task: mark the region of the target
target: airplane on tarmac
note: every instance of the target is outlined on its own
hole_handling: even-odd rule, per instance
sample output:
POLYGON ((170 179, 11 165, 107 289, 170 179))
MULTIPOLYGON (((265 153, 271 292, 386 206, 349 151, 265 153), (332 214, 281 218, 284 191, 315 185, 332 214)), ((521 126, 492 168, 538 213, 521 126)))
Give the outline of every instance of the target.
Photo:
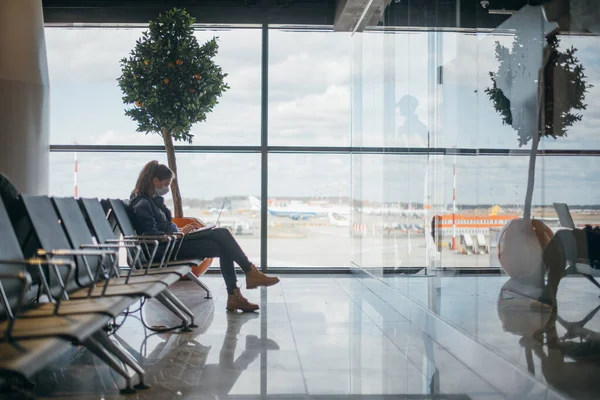
MULTIPOLYGON (((279 217, 288 217, 294 220, 304 220, 317 217, 326 217, 333 218, 337 221, 348 220, 350 213, 350 206, 317 204, 294 201, 288 201, 290 202, 285 202, 280 205, 271 205, 267 207, 267 211, 271 215, 279 217)), ((249 196, 250 205, 252 210, 256 211, 260 210, 260 200, 253 196, 249 196)))

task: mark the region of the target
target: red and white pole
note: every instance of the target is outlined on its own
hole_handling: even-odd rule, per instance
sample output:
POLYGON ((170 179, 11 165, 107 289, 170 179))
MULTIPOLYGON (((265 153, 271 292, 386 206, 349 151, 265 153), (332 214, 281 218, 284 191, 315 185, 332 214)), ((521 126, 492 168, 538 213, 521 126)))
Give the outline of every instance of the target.
POLYGON ((453 168, 453 204, 452 225, 452 250, 456 250, 456 155, 454 155, 453 168))
POLYGON ((77 198, 78 198, 78 186, 77 179, 78 169, 78 165, 77 152, 75 152, 74 155, 74 197, 77 198))

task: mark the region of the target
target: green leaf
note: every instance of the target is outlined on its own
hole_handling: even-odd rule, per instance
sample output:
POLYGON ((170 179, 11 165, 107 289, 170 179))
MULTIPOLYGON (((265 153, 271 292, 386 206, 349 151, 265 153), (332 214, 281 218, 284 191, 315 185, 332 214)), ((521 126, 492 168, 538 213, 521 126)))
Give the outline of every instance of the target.
POLYGON ((175 140, 192 142, 194 136, 189 133, 193 124, 204 121, 217 103, 216 99, 221 96, 229 87, 224 81, 226 76, 213 59, 219 50, 216 36, 202 45, 198 44, 192 25, 196 20, 184 10, 175 8, 150 21, 149 28, 136 43, 128 58, 123 58, 120 62, 122 72, 117 81, 124 95, 123 100, 124 104, 135 105, 130 109, 126 109, 125 114, 138 123, 138 131, 160 133, 164 127, 172 132, 175 140), (198 74, 202 77, 198 80, 193 77, 198 74), (137 107, 138 101, 143 106, 137 107))
MULTIPOLYGON (((546 85, 545 89, 552 88, 551 96, 547 99, 545 104, 546 122, 539 132, 542 136, 557 138, 567 136, 568 130, 574 123, 582 120, 582 115, 574 114, 572 110, 584 110, 588 107, 584 102, 586 93, 593 86, 587 83, 584 68, 575 55, 577 49, 572 47, 562 52, 558 50, 560 41, 555 37, 548 37, 547 49, 552 53, 547 70, 551 74, 546 78, 552 80, 552 86, 546 85)), ((537 85, 538 74, 531 71, 526 71, 524 60, 528 52, 539 51, 541 45, 537 38, 526 38, 516 35, 510 50, 496 42, 496 58, 498 62, 498 71, 489 73, 493 85, 484 90, 495 109, 502 117, 503 124, 511 125, 517 132, 520 147, 526 144, 532 137, 532 132, 526 131, 526 127, 515 124, 512 113, 510 100, 497 85, 497 81, 511 82, 514 87, 519 87, 537 85)))

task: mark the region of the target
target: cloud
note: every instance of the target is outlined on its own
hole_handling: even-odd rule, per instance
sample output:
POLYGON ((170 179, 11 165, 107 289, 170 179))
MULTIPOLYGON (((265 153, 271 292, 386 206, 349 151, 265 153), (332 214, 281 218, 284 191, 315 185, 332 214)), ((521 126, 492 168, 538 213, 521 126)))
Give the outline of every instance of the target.
POLYGON ((51 85, 77 82, 90 84, 115 80, 120 74, 120 66, 118 61, 122 58, 126 57, 135 44, 135 40, 141 36, 142 29, 95 29, 73 28, 46 28, 45 32, 51 85))
POLYGON ((348 145, 350 137, 350 116, 349 112, 350 94, 349 87, 329 85, 322 94, 305 94, 293 100, 277 102, 270 109, 270 131, 273 138, 272 142, 279 145, 288 144, 296 145, 301 144, 326 145, 335 145, 344 146, 348 145))
POLYGON ((134 143, 138 145, 160 145, 164 143, 162 139, 159 135, 151 133, 149 134, 134 132, 136 133, 128 132, 107 131, 105 134, 97 136, 90 136, 86 138, 87 143, 81 143, 81 144, 104 145, 128 145, 134 143))

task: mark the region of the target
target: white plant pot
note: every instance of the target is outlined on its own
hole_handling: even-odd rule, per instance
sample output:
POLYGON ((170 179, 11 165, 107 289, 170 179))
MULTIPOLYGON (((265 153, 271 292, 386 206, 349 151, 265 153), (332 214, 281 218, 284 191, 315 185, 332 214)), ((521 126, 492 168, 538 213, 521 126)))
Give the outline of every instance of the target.
POLYGON ((542 284, 545 270, 543 259, 543 252, 544 248, 547 243, 541 243, 539 238, 534 229, 534 223, 536 228, 546 230, 545 234, 548 235, 547 226, 538 220, 534 221, 526 221, 522 218, 518 218, 510 221, 504 226, 500 233, 498 240, 498 256, 501 267, 511 278, 530 281, 536 283, 542 284))

